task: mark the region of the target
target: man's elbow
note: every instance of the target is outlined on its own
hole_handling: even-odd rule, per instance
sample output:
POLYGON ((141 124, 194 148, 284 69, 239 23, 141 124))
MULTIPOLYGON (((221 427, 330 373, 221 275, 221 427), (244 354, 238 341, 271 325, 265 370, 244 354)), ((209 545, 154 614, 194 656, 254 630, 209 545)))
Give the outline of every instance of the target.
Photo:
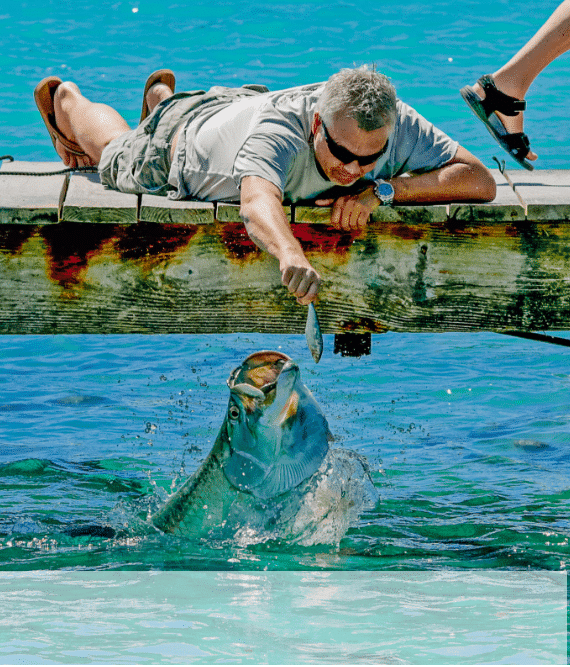
POLYGON ((492 174, 483 164, 475 166, 472 176, 472 190, 475 201, 488 202, 492 201, 496 198, 497 186, 495 180, 492 174))
POLYGON ((491 172, 478 158, 461 146, 459 146, 455 157, 451 164, 455 163, 459 168, 461 187, 463 191, 463 200, 468 200, 482 202, 488 202, 493 200, 496 196, 496 182, 491 172))

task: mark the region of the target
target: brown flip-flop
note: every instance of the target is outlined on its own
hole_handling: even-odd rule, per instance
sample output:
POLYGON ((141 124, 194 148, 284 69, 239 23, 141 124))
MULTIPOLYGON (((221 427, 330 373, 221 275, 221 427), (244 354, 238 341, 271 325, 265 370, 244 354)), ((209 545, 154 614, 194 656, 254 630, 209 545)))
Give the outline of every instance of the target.
POLYGON ((57 139, 70 153, 79 156, 83 156, 87 157, 85 153, 78 144, 64 136, 57 127, 55 118, 54 99, 53 101, 54 94, 57 88, 62 82, 61 78, 54 76, 50 76, 43 79, 36 87, 34 91, 34 99, 51 138, 55 149, 57 139))
POLYGON ((175 88, 175 75, 170 69, 161 69, 152 73, 148 78, 144 89, 141 115, 139 123, 141 122, 149 115, 150 111, 146 99, 147 93, 151 87, 157 83, 162 83, 167 85, 172 91, 174 94, 175 88))

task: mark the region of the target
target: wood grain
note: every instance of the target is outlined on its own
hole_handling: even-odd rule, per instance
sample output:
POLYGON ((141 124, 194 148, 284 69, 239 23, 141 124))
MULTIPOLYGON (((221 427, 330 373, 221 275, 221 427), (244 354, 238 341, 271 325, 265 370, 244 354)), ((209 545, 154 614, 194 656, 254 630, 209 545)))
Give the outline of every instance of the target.
MULTIPOLYGON (((40 226, 0 225, 0 333, 213 333, 234 332, 303 333, 306 313, 281 285, 277 262, 251 244, 240 223, 216 223, 209 225, 64 223, 40 226)), ((362 237, 338 232, 322 225, 296 224, 292 226, 313 266, 322 274, 323 284, 318 309, 323 332, 448 331, 569 329, 570 321, 570 228, 559 222, 473 223, 450 221, 434 224, 374 223, 362 237)))

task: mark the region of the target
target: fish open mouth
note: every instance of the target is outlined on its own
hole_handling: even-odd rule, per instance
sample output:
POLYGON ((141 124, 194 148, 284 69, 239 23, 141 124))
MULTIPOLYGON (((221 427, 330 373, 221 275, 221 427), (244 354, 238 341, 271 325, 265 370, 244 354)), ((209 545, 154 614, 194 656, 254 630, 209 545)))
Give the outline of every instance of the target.
POLYGON ((231 373, 227 383, 229 388, 232 389, 237 385, 245 384, 250 385, 261 391, 266 397, 270 397, 271 392, 275 387, 280 374, 285 364, 292 359, 284 354, 279 352, 269 351, 259 351, 247 357, 243 363, 231 373))

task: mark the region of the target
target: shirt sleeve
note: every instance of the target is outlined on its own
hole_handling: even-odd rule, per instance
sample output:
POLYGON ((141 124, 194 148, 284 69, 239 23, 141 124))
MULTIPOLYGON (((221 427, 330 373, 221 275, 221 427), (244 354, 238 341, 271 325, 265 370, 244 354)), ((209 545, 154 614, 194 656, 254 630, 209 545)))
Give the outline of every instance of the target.
POLYGON ((394 177, 408 172, 421 173, 432 171, 441 167, 455 157, 459 144, 428 121, 411 107, 398 100, 398 117, 393 138, 393 144, 389 159, 382 170, 384 177, 394 177))
POLYGON ((295 156, 302 150, 307 149, 307 139, 301 123, 289 114, 284 114, 273 108, 270 113, 265 112, 254 126, 237 154, 234 164, 233 175, 236 184, 240 187, 242 179, 247 176, 258 176, 270 181, 284 194, 288 170, 295 156))

